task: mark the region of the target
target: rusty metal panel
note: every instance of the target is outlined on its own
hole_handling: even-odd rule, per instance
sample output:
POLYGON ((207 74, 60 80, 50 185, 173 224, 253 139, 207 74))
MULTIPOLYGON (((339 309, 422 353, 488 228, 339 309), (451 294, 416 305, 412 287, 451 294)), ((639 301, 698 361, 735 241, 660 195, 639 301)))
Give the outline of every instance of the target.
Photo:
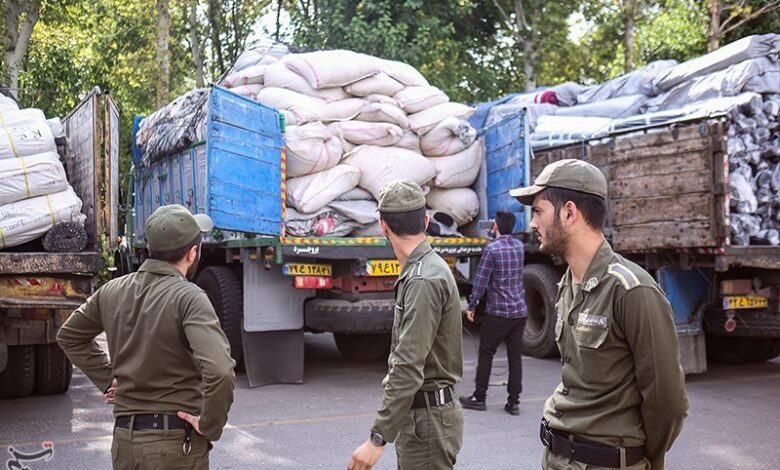
POLYGON ((62 253, 26 253, 0 252, 0 274, 17 274, 32 273, 41 274, 64 273, 75 273, 94 274, 98 272, 104 264, 100 252, 62 253))
POLYGON ((69 276, 57 277, 37 275, 1 275, 0 280, 0 308, 53 308, 78 307, 93 291, 95 286, 92 278, 87 277, 69 276))

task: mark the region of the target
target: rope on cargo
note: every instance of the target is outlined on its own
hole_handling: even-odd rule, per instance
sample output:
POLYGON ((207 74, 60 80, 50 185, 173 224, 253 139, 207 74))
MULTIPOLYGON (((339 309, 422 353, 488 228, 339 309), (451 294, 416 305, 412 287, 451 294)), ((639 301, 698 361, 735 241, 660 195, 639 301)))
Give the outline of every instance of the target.
POLYGON ((32 197, 29 181, 28 173, 25 158, 19 158, 20 163, 21 165, 21 169, 24 179, 25 188, 26 192, 28 198, 32 197))
POLYGON ((0 243, 2 243, 2 248, 6 248, 6 244, 4 234, 2 227, 0 227, 0 243))
POLYGON ((52 226, 56 225, 56 221, 54 212, 51 203, 49 196, 50 195, 45 195, 45 197, 51 218, 51 222, 52 226))

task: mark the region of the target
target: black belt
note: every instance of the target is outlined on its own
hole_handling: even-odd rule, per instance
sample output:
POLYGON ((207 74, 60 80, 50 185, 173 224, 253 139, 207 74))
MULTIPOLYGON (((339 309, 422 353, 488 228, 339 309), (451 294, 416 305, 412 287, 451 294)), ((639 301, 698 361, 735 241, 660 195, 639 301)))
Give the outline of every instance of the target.
MULTIPOLYGON (((175 415, 155 414, 140 414, 135 415, 134 430, 164 430, 164 417, 168 415, 168 429, 186 429, 188 423, 175 415)), ((129 429, 132 416, 121 416, 116 418, 114 426, 129 429)))
POLYGON ((443 389, 428 392, 420 391, 416 392, 411 409, 426 408, 427 406, 434 407, 441 406, 450 402, 453 400, 453 394, 451 386, 443 389), (426 404, 426 394, 428 398, 428 400, 426 404))
MULTIPOLYGON (((546 420, 542 419, 540 434, 541 441, 552 453, 569 458, 590 465, 605 467, 620 467, 620 448, 607 445, 575 437, 570 440, 571 434, 549 428, 546 420)), ((627 466, 635 465, 645 457, 645 448, 641 447, 624 447, 627 466)))

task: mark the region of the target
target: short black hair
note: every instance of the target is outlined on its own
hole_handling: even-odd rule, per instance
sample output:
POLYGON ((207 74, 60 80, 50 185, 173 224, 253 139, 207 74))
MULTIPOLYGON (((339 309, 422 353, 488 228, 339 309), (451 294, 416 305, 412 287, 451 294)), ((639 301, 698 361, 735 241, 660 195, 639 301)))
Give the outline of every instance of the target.
POLYGON ((515 215, 510 212, 500 211, 496 213, 495 222, 501 235, 508 235, 513 233, 514 228, 516 220, 515 215))
POLYGON ((156 252, 150 249, 149 250, 149 258, 170 263, 177 263, 182 260, 193 246, 199 246, 202 241, 202 234, 198 234, 195 239, 182 248, 176 250, 163 252, 156 252))
POLYGON ((416 210, 397 213, 391 213, 380 211, 380 217, 388 226, 393 233, 399 236, 408 236, 420 234, 425 232, 425 223, 426 209, 423 207, 416 210))
POLYGON ((608 211, 606 200, 596 195, 588 193, 567 189, 555 187, 548 187, 539 194, 542 199, 550 202, 553 206, 556 213, 570 200, 575 205, 582 215, 587 225, 596 230, 603 230, 606 222, 608 211))

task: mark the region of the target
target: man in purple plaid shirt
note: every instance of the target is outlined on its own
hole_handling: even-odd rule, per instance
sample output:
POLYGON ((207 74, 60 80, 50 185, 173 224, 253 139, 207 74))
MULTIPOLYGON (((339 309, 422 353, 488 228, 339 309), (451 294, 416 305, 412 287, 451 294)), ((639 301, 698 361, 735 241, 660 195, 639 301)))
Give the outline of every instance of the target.
POLYGON ((515 216, 508 212, 498 212, 492 229, 497 238, 484 249, 474 282, 466 315, 469 321, 474 322, 475 308, 487 290, 486 314, 480 329, 480 341, 478 365, 476 375, 476 389, 470 397, 460 397, 460 401, 464 408, 479 410, 486 410, 485 400, 491 373, 493 358, 501 342, 506 342, 509 367, 508 400, 504 410, 513 415, 519 415, 519 396, 522 390, 521 344, 527 315, 527 308, 525 302, 523 279, 524 247, 521 241, 511 236, 515 223, 515 216))

